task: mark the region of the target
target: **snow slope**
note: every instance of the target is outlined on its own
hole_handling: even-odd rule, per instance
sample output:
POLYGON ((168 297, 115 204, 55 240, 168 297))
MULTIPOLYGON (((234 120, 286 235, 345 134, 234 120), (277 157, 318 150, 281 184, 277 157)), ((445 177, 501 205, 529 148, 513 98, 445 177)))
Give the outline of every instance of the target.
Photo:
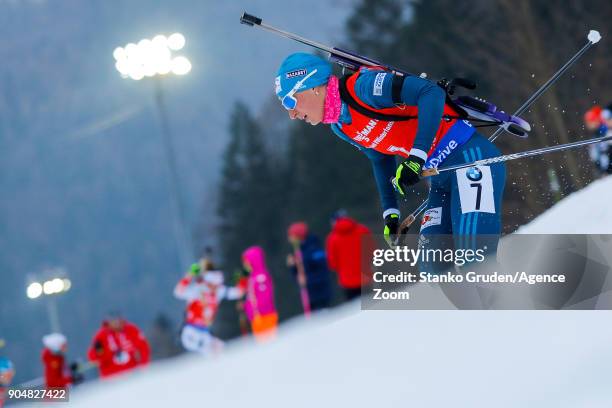
MULTIPOLYGON (((202 406, 207 407, 444 407, 612 407, 612 391, 609 380, 612 363, 612 312, 606 311, 470 311, 361 311, 357 302, 307 320, 297 319, 283 326, 276 341, 259 345, 250 340, 240 340, 228 346, 223 356, 209 360, 190 355, 155 364, 145 370, 112 380, 87 383, 72 392, 70 406, 88 408, 145 406, 149 408, 202 406)), ((562 232, 612 232, 612 211, 607 205, 612 185, 612 176, 593 183, 583 190, 570 196, 520 230, 521 233, 562 232)))
POLYGON ((609 386, 609 371, 612 364, 612 314, 608 312, 459 312, 360 311, 354 304, 307 321, 300 319, 284 327, 276 341, 261 346, 246 340, 235 344, 222 356, 214 360, 206 360, 192 355, 156 364, 144 371, 112 381, 86 384, 72 392, 70 406, 91 408, 114 407, 190 407, 431 407, 609 407, 612 403, 612 391, 609 386))
POLYGON ((612 234, 612 177, 608 176, 595 181, 579 191, 568 196, 526 225, 518 229, 517 233, 538 234, 612 234))

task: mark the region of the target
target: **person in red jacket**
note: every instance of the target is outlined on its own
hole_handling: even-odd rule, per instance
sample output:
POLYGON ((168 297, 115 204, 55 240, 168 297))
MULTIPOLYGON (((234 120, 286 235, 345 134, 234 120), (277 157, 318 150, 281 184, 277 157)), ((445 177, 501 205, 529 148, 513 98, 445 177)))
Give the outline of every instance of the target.
POLYGON ((223 299, 234 300, 243 297, 245 291, 241 288, 225 286, 223 272, 215 269, 213 264, 209 259, 204 259, 199 263, 194 263, 188 272, 176 285, 174 291, 175 297, 186 301, 185 319, 181 333, 181 342, 186 350, 200 353, 204 355, 215 354, 221 351, 223 347, 223 341, 211 334, 211 328, 215 320, 220 303, 223 299))
POLYGON ((88 357, 90 361, 98 363, 101 377, 108 377, 118 373, 130 370, 139 366, 145 365, 149 362, 150 354, 150 350, 148 342, 137 326, 125 320, 116 313, 110 315, 108 319, 103 322, 101 327, 93 338, 92 345, 88 352, 88 357))
POLYGON ((348 217, 344 210, 338 210, 332 217, 332 230, 326 240, 326 251, 328 266, 337 273, 340 285, 343 289, 346 299, 350 300, 360 296, 362 288, 371 282, 371 265, 370 260, 374 246, 371 231, 365 226, 348 217))
POLYGON ((41 356, 44 367, 44 372, 45 384, 47 388, 65 388, 74 382, 73 377, 66 366, 65 355, 67 348, 67 341, 65 336, 59 333, 53 333, 42 337, 44 348, 41 356))

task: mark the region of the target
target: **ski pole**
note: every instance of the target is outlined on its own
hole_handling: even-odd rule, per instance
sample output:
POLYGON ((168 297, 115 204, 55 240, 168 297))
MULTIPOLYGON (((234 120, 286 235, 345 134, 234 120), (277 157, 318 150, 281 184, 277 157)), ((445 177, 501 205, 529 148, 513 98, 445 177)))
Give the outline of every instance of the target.
POLYGON ((442 168, 441 169, 437 168, 426 169, 422 171, 421 176, 426 177, 434 176, 443 172, 456 170, 464 168, 473 167, 481 165, 486 165, 499 163, 507 161, 529 157, 537 156, 553 152, 563 151, 588 145, 612 140, 612 135, 602 137, 594 138, 568 143, 540 148, 521 152, 504 155, 478 160, 468 163, 460 164, 442 168))
POLYGON ((305 317, 310 317, 311 310, 310 307, 310 301, 307 289, 306 282, 306 275, 303 260, 302 253, 299 247, 299 244, 294 244, 294 257, 297 270, 297 277, 298 283, 300 290, 300 295, 305 317))
POLYGON ((396 236, 395 245, 397 245, 401 234, 405 234, 408 229, 420 214, 427 206, 429 200, 426 199, 409 215, 403 220, 399 227, 400 235, 396 236))
MULTIPOLYGON (((517 116, 523 113, 547 90, 585 53, 594 45, 600 41, 601 37, 600 33, 595 30, 590 30, 587 36, 587 43, 572 57, 545 83, 529 98, 517 110, 512 116, 517 116)), ((498 128, 491 136, 489 139, 493 143, 504 128, 498 128)))
MULTIPOLYGON (((595 30, 590 30, 587 36, 587 43, 577 52, 532 95, 513 113, 513 116, 519 116, 532 106, 535 101, 547 90, 581 57, 594 45, 598 43, 601 39, 601 34, 595 30)), ((404 234, 419 214, 426 208, 427 200, 424 200, 411 214, 402 221, 400 229, 404 234)), ((504 129, 503 127, 499 127, 489 138, 489 141, 494 142, 504 129)))
MULTIPOLYGON (((456 170, 463 168, 499 163, 511 160, 535 156, 558 151, 562 151, 574 148, 602 142, 612 140, 612 136, 604 136, 606 137, 595 138, 559 145, 546 147, 522 152, 499 156, 458 165, 447 167, 440 169, 435 168, 423 170, 420 176, 425 177, 434 176, 442 172, 456 170)), ((395 240, 395 245, 398 245, 401 235, 406 233, 408 229, 415 220, 418 215, 426 208, 428 200, 425 200, 408 216, 401 223, 399 229, 400 233, 395 240)), ((394 177, 392 181, 395 187, 397 182, 394 177)))

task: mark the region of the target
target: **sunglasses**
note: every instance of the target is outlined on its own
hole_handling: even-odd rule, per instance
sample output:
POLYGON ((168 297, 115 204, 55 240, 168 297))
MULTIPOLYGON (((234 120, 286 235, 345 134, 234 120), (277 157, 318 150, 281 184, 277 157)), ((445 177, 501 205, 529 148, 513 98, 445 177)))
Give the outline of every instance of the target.
POLYGON ((297 105, 297 100, 293 95, 301 88, 303 84, 306 80, 317 72, 317 69, 314 69, 313 71, 297 82, 294 86, 281 100, 283 107, 288 110, 294 110, 297 105))

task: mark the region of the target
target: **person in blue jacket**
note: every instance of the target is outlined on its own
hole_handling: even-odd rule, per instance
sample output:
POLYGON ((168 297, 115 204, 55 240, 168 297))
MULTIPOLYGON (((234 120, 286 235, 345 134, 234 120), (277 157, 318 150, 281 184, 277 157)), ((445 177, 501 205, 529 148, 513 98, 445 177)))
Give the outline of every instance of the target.
MULTIPOLYGON (((390 180, 395 177, 397 192, 403 196, 407 188, 420 182, 423 169, 469 162, 499 155, 500 151, 468 122, 460 119, 453 107, 447 104, 445 91, 434 82, 415 76, 399 76, 378 67, 364 67, 352 74, 340 79, 333 75, 330 63, 317 56, 305 53, 290 54, 282 63, 275 79, 275 92, 291 119, 299 119, 316 126, 320 123, 329 124, 336 135, 361 151, 370 159, 380 196, 385 239, 390 243, 399 232, 400 212, 394 188, 390 180), (397 165, 395 156, 400 156, 401 162, 397 165)), ((440 174, 431 178, 428 204, 421 222, 421 244, 436 247, 451 245, 458 249, 483 248, 489 253, 495 253, 501 229, 501 207, 506 174, 504 163, 487 166, 477 166, 440 174), (439 237, 451 234, 453 243, 441 243, 439 237)))
MULTIPOLYGON (((333 297, 331 282, 331 275, 327 265, 326 255, 322 244, 319 238, 309 232, 308 225, 304 222, 295 222, 288 227, 287 234, 287 239, 291 245, 299 247, 304 268, 305 276, 305 284, 308 294, 310 311, 315 311, 329 307, 333 297)), ((300 284, 297 265, 298 260, 294 254, 288 256, 287 262, 288 266, 300 284)))

